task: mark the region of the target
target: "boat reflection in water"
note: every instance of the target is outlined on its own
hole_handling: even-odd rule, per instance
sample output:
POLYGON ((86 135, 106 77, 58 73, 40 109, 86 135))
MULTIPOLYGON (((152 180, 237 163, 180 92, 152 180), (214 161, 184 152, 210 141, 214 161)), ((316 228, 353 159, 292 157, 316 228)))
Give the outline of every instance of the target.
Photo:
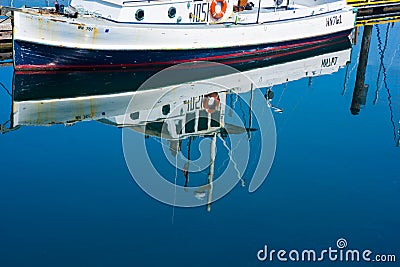
MULTIPOLYGON (((146 144, 158 144, 159 147, 149 149, 150 160, 161 166, 160 155, 165 154, 163 159, 176 164, 173 168, 181 170, 178 176, 166 174, 171 166, 163 166, 158 172, 170 182, 184 188, 173 193, 178 195, 172 198, 179 202, 179 194, 186 194, 183 198, 191 199, 188 205, 181 204, 177 206, 193 206, 206 205, 209 211, 211 202, 223 196, 215 185, 221 172, 227 169, 230 161, 241 160, 232 158, 232 149, 245 139, 249 146, 249 158, 242 170, 241 163, 234 163, 237 174, 231 187, 239 183, 253 192, 263 181, 247 183, 245 172, 253 172, 257 165, 247 163, 259 160, 260 150, 259 140, 271 136, 264 135, 260 129, 263 122, 257 120, 254 109, 256 105, 265 115, 270 109, 281 114, 281 109, 273 105, 273 92, 269 88, 274 85, 305 78, 334 73, 350 61, 351 44, 345 41, 341 46, 336 46, 299 57, 282 59, 280 63, 264 66, 256 66, 255 62, 249 62, 249 68, 243 69, 241 73, 207 62, 179 65, 173 70, 180 75, 172 75, 167 71, 157 79, 151 78, 144 88, 137 89, 154 72, 96 72, 74 73, 64 72, 15 74, 13 89, 14 96, 11 128, 15 129, 24 126, 63 124, 69 126, 82 121, 96 121, 121 128, 134 134, 136 139, 142 138, 146 144), (240 136, 236 139, 228 139, 235 135, 240 136), (204 146, 204 139, 210 145, 204 146), (185 156, 178 159, 179 153, 185 156)), ((268 143, 272 151, 271 166, 276 143, 268 143)), ((268 124, 271 129, 275 133, 274 125, 268 124)), ((143 155, 135 154, 139 159, 143 155)), ((170 204, 177 204, 166 200, 170 204)))

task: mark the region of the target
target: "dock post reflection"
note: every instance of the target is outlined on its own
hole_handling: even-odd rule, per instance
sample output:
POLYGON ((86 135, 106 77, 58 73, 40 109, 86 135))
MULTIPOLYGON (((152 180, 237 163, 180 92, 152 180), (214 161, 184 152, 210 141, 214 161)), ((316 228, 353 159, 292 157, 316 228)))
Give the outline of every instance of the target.
POLYGON ((364 27, 361 46, 359 61, 357 69, 356 79, 355 86, 353 93, 352 101, 351 105, 350 110, 353 115, 358 115, 361 107, 361 105, 365 104, 365 100, 367 95, 368 89, 368 85, 365 85, 365 77, 369 51, 371 39, 372 29, 372 25, 366 25, 364 27))

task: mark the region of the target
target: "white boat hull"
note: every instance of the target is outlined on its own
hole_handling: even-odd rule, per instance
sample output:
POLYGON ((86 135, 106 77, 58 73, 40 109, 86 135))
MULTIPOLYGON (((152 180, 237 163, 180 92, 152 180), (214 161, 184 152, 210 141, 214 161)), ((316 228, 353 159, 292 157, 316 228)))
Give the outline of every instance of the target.
POLYGON ((331 43, 344 36, 348 36, 353 28, 356 14, 351 8, 343 8, 331 11, 309 9, 300 11, 304 16, 290 14, 291 10, 277 12, 259 13, 263 23, 248 23, 247 19, 252 15, 246 17, 239 23, 228 22, 217 24, 202 23, 192 24, 170 24, 122 23, 91 16, 80 16, 76 18, 69 18, 55 14, 40 14, 31 10, 14 13, 14 50, 15 68, 19 70, 42 69, 69 69, 102 68, 141 67, 151 65, 158 65, 163 66, 198 60, 204 60, 220 62, 232 65, 239 64, 242 58, 254 57, 254 60, 267 59, 277 53, 285 50, 294 52, 309 47, 331 43))

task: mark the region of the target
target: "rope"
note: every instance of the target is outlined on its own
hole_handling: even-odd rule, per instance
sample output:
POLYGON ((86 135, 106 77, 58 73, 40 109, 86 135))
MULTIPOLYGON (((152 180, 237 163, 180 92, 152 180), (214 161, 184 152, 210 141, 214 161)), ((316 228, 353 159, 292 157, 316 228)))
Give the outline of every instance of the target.
POLYGON ((7 121, 2 124, 0 124, 0 133, 3 134, 8 132, 12 130, 18 129, 20 127, 14 128, 16 129, 12 128, 11 130, 11 126, 8 128, 5 126, 9 123, 11 123, 11 119, 8 119, 7 121))
MULTIPOLYGON (((241 185, 243 188, 246 184, 246 182, 244 178, 242 180, 242 176, 236 162, 235 161, 233 157, 233 153, 235 149, 236 150, 239 145, 240 142, 234 147, 232 143, 231 142, 232 149, 230 149, 225 140, 219 136, 218 137, 221 141, 223 145, 228 152, 228 158, 223 162, 225 162, 229 159, 233 164, 234 170, 236 171, 237 175, 238 181, 241 181, 241 185)), ((218 170, 223 166, 225 165, 223 163, 218 170)))
POLYGON ((12 17, 6 16, 6 18, 2 19, 0 22, 1 23, 2 23, 10 19, 12 17))
POLYGON ((380 27, 379 29, 378 25, 375 25, 377 31, 378 49, 380 50, 379 53, 381 57, 380 61, 381 61, 378 72, 376 86, 375 97, 373 103, 374 104, 376 104, 378 99, 378 94, 380 90, 382 88, 382 84, 380 87, 379 85, 383 64, 383 56, 385 52, 387 47, 388 37, 388 33, 389 27, 387 27, 385 40, 383 49, 381 48, 382 44, 382 42, 380 34, 380 27))
POLYGON ((4 84, 0 82, 0 86, 5 90, 10 97, 12 97, 12 95, 10 91, 6 88, 4 84))
MULTIPOLYGON (((380 62, 382 67, 383 81, 384 86, 387 92, 388 98, 388 103, 390 114, 390 120, 392 125, 393 131, 394 140, 396 143, 397 136, 396 132, 396 128, 394 120, 391 96, 390 90, 387 83, 387 74, 386 67, 384 64, 384 53, 386 49, 387 45, 388 35, 389 31, 389 27, 387 27, 386 32, 386 37, 383 49, 382 46, 382 41, 379 34, 378 37, 378 47, 380 58, 380 62)), ((380 33, 379 27, 377 25, 376 27, 378 34, 380 33)))
MULTIPOLYGON (((6 127, 7 124, 11 122, 11 119, 8 120, 2 124, 0 124, 0 133, 3 134, 9 131, 12 129, 7 128, 6 127)), ((12 97, 12 95, 8 89, 6 88, 4 84, 0 82, 0 86, 5 90, 10 97, 12 97)), ((19 128, 18 126, 17 128, 15 128, 16 129, 19 128)), ((12 130, 14 130, 14 128, 13 128, 12 130)))

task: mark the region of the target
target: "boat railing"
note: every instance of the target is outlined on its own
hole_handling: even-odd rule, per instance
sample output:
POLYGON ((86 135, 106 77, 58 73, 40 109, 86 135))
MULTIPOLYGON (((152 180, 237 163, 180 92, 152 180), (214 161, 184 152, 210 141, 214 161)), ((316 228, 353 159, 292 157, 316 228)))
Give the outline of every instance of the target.
POLYGON ((121 3, 124 5, 129 4, 141 3, 145 3, 144 2, 146 3, 157 2, 169 2, 172 0, 133 0, 129 1, 125 1, 121 3))
POLYGON ((346 1, 344 0, 340 1, 334 0, 318 0, 314 1, 304 0, 294 0, 293 2, 297 5, 299 5, 309 7, 325 5, 337 5, 337 4, 341 5, 346 4, 346 1))

